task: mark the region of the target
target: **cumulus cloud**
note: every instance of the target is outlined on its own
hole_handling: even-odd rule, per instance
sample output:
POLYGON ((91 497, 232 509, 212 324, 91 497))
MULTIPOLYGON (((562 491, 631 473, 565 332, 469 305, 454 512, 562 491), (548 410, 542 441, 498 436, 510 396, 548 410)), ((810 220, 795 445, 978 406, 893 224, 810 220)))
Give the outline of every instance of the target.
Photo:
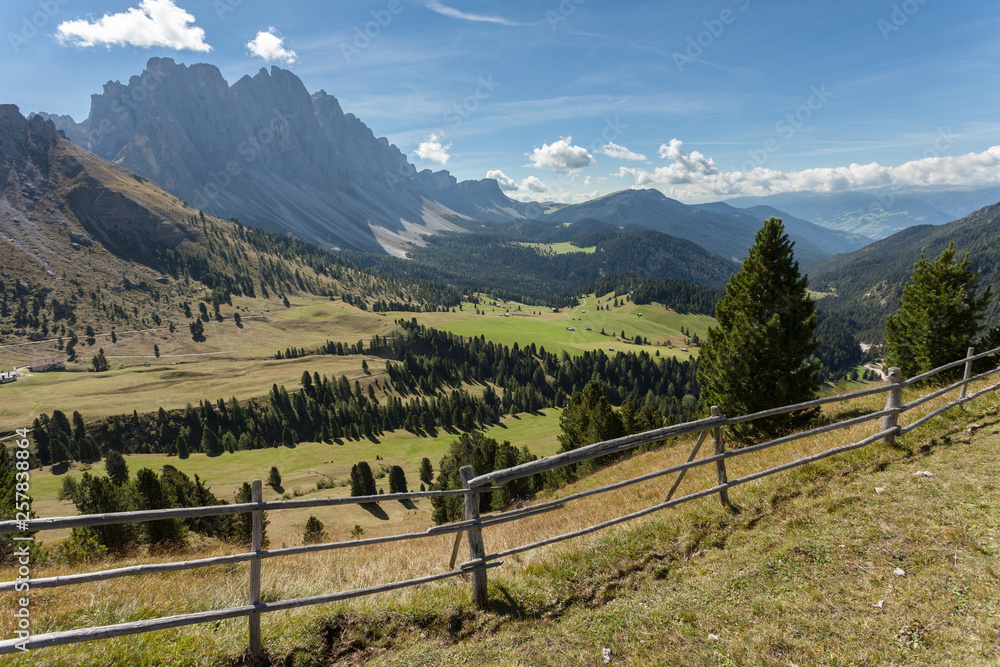
POLYGON ((125 46, 129 45, 144 48, 158 47, 205 52, 211 51, 212 47, 206 43, 204 30, 193 25, 195 17, 176 5, 173 0, 142 0, 137 8, 131 8, 118 14, 107 14, 93 22, 81 19, 61 23, 57 28, 56 39, 63 44, 68 43, 88 47, 100 44, 125 46))
POLYGON ((251 54, 258 56, 268 61, 280 61, 290 64, 295 62, 297 55, 294 51, 284 49, 284 40, 275 34, 275 29, 271 27, 266 31, 259 31, 254 39, 246 44, 251 54))
POLYGON ((646 156, 632 151, 625 147, 624 147, 611 142, 601 147, 600 152, 612 158, 630 161, 646 161, 646 156))
POLYGON ((538 177, 532 175, 524 179, 521 184, 521 188, 529 192, 538 193, 546 192, 548 188, 545 183, 541 181, 538 177))
POLYGON ((446 152, 451 148, 452 144, 443 145, 439 136, 435 134, 431 134, 428 140, 421 142, 415 152, 417 156, 424 160, 435 162, 443 165, 447 163, 451 156, 446 152))
POLYGON ((982 187, 1000 184, 1000 146, 993 146, 982 152, 953 156, 933 155, 950 145, 946 139, 937 142, 930 155, 895 166, 885 166, 877 163, 861 164, 853 163, 847 166, 809 169, 795 172, 782 172, 749 163, 743 171, 721 172, 712 160, 695 151, 688 154, 681 147, 682 142, 675 139, 659 148, 661 156, 673 160, 672 164, 651 170, 621 166, 615 176, 632 179, 635 186, 668 186, 672 196, 688 199, 725 195, 761 195, 799 191, 834 192, 856 190, 896 190, 925 187, 982 187))
POLYGON ((510 26, 519 26, 523 24, 512 21, 501 16, 493 15, 475 14, 459 10, 442 4, 436 1, 427 2, 427 8, 439 14, 453 18, 476 22, 487 22, 510 26))
POLYGON ((519 183, 505 174, 500 169, 487 171, 486 177, 496 179, 502 191, 509 192, 531 193, 538 194, 548 191, 548 187, 543 181, 536 176, 532 175, 525 178, 519 183))
POLYGON ((531 161, 531 166, 538 167, 549 167, 560 173, 580 169, 597 163, 592 156, 585 148, 572 145, 572 137, 564 137, 550 145, 545 143, 541 148, 535 148, 532 153, 527 154, 531 161))
POLYGON ((505 174, 500 169, 487 171, 486 178, 496 179, 502 191, 517 191, 519 187, 515 180, 509 177, 505 174))

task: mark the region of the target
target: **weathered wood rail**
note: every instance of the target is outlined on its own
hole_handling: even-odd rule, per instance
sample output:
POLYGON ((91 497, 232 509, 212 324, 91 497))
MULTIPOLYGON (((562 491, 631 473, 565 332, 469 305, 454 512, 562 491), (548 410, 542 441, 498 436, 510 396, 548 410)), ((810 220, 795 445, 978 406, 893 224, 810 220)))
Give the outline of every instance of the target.
MULTIPOLYGON (((741 416, 727 417, 714 405, 710 417, 598 443, 520 465, 477 476, 469 465, 461 468, 462 490, 398 493, 361 497, 262 502, 260 479, 252 483, 252 502, 228 505, 31 519, 26 526, 14 521, 0 522, 0 534, 26 533, 78 527, 252 513, 252 536, 250 552, 184 561, 138 565, 70 575, 30 579, 30 588, 53 588, 117 578, 249 562, 248 604, 238 607, 162 617, 142 621, 48 633, 0 642, 0 655, 15 653, 21 647, 33 649, 136 634, 248 616, 249 653, 252 662, 263 664, 260 622, 262 614, 361 597, 471 574, 472 599, 480 608, 487 603, 487 570, 501 566, 503 558, 595 532, 690 501, 717 494, 723 506, 729 506, 728 489, 880 441, 889 443, 946 411, 1000 388, 1000 382, 968 394, 969 385, 1000 372, 997 368, 972 376, 972 362, 1000 353, 1000 347, 977 355, 971 347, 966 357, 904 381, 898 368, 889 369, 887 384, 741 416), (419 539, 450 533, 457 535, 449 566, 444 572, 364 588, 262 603, 260 580, 263 559, 419 539), (268 550, 262 549, 263 511, 439 497, 464 495, 465 519, 418 532, 268 550), (500 489, 497 485, 645 445, 696 433, 700 434, 685 463, 523 508, 480 517, 479 495, 500 489), (677 473, 663 502, 577 530, 488 554, 483 533, 486 528, 565 508, 569 502, 677 473), (733 450, 725 450, 723 432, 726 426, 884 393, 888 394, 884 409, 733 450), (859 440, 730 480, 727 474, 726 461, 798 440, 882 418, 880 431, 859 440), (903 390, 964 363, 963 378, 903 404, 903 390), (674 494, 689 469, 715 464, 718 484, 674 498, 674 494), (900 415, 958 389, 959 397, 901 427, 900 415), (461 535, 466 534, 470 559, 455 567, 461 535), (710 435, 714 445, 713 453, 701 459, 695 458, 710 435)), ((0 582, 0 592, 14 591, 17 581, 0 582)))

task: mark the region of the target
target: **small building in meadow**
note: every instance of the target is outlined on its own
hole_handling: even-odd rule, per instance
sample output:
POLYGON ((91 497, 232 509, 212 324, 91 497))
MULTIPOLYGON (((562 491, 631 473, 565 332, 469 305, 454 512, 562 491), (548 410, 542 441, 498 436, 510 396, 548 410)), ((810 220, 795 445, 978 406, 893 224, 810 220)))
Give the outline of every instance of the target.
POLYGON ((29 372, 35 373, 61 370, 65 370, 66 357, 60 356, 29 362, 28 366, 29 372))

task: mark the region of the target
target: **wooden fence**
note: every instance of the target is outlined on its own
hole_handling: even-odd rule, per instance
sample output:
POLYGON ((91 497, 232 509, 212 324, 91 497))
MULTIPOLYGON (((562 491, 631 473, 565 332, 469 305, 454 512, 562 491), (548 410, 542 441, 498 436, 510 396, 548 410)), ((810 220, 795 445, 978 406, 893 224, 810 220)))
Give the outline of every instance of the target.
MULTIPOLYGON (((710 417, 602 442, 502 470, 477 476, 469 465, 460 469, 463 490, 399 493, 360 497, 262 502, 262 481, 253 481, 251 502, 241 504, 33 519, 27 522, 0 521, 0 534, 29 533, 48 530, 247 513, 252 513, 252 540, 250 552, 184 561, 148 564, 70 575, 31 579, 30 588, 51 588, 154 573, 170 572, 245 562, 250 562, 248 603, 243 606, 43 634, 0 642, 0 655, 13 653, 21 647, 32 649, 123 636, 242 617, 249 618, 249 650, 252 662, 263 664, 260 624, 261 614, 360 597, 470 574, 474 604, 483 607, 487 600, 487 570, 503 565, 503 558, 588 534, 716 493, 723 505, 729 507, 728 489, 777 473, 866 446, 880 440, 889 443, 946 411, 1000 387, 1000 382, 968 394, 968 385, 999 372, 1000 367, 972 377, 972 362, 1000 352, 1000 348, 976 355, 970 347, 967 357, 904 381, 898 368, 889 369, 887 384, 742 416, 726 417, 713 405, 710 417), (425 538, 450 533, 456 536, 448 570, 421 577, 364 588, 270 602, 261 602, 261 568, 263 559, 425 538), (262 549, 264 511, 438 497, 464 495, 465 516, 463 521, 434 526, 422 532, 267 550, 262 549), (696 433, 700 434, 685 463, 520 509, 479 516, 479 495, 499 489, 497 485, 645 445, 696 433), (579 530, 487 554, 483 529, 560 509, 572 501, 676 473, 676 477, 663 502, 579 530), (884 409, 727 452, 724 446, 723 428, 732 425, 882 393, 888 394, 884 409), (860 440, 731 480, 727 478, 726 461, 805 438, 882 418, 880 431, 860 440), (903 404, 902 389, 964 364, 963 379, 903 404), (714 464, 718 484, 680 497, 672 497, 689 469, 714 464), (957 389, 960 396, 901 427, 898 420, 900 415, 957 389), (462 534, 467 536, 470 559, 455 567, 462 534), (695 458, 710 435, 715 453, 700 459, 695 458)), ((0 592, 15 590, 16 581, 0 583, 0 592)))

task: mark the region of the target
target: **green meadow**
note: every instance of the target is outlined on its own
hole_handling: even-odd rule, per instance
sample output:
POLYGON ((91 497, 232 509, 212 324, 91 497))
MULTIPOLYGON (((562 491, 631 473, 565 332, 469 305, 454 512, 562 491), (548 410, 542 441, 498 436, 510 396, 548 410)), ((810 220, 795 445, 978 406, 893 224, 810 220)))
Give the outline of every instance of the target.
MULTIPOLYGON (((137 454, 124 457, 131 474, 144 467, 159 472, 164 465, 172 465, 192 478, 197 474, 219 498, 231 501, 242 484, 253 479, 267 480, 270 467, 278 467, 282 480, 281 487, 264 486, 264 500, 278 500, 285 496, 317 498, 348 496, 349 490, 346 485, 352 466, 362 460, 369 462, 377 476, 394 464, 403 467, 410 490, 420 489, 419 464, 424 457, 429 458, 436 472, 441 459, 460 432, 439 430, 426 438, 400 429, 375 438, 357 441, 339 440, 332 444, 310 442, 261 450, 239 451, 212 457, 199 453, 183 458, 161 454, 137 454), (333 488, 316 490, 320 481, 333 488)), ((315 514, 333 531, 349 532, 356 523, 369 531, 388 522, 403 521, 417 511, 420 518, 431 510, 429 501, 417 501, 412 508, 396 502, 382 504, 386 517, 357 506, 280 511, 271 513, 269 530, 273 540, 294 544, 300 542, 304 523, 310 514, 315 514)), ((485 434, 500 441, 508 440, 519 448, 526 446, 534 455, 547 456, 558 451, 559 409, 548 409, 538 413, 506 417, 500 423, 485 430, 485 434)), ((92 465, 76 464, 69 470, 48 467, 33 473, 31 485, 35 509, 39 516, 69 515, 77 513, 71 503, 57 499, 65 477, 78 477, 87 471, 94 475, 104 475, 105 469, 102 461, 92 465)), ((388 492, 387 476, 376 479, 378 488, 388 492)), ((61 539, 64 535, 49 532, 46 541, 61 539)))

